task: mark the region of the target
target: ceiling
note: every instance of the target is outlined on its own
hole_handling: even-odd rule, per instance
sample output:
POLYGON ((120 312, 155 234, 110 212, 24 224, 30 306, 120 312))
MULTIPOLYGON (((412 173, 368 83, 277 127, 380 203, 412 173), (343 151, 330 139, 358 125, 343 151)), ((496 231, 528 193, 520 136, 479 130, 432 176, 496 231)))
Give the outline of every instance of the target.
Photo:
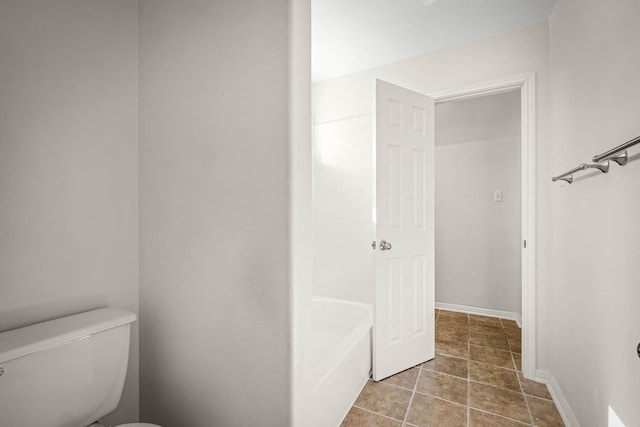
POLYGON ((478 141, 495 140, 505 138, 518 138, 520 134, 520 91, 516 89, 508 92, 440 103, 436 104, 435 113, 435 144, 439 146, 478 141))
POLYGON ((545 21, 553 10, 556 0, 312 0, 312 39, 313 81, 320 81, 435 51, 446 47, 484 37, 504 31, 545 21))

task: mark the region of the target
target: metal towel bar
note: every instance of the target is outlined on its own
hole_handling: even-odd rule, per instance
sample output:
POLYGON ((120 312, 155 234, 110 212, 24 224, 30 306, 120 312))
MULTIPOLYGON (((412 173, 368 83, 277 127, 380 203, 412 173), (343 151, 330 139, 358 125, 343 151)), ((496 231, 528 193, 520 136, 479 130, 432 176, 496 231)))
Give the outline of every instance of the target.
POLYGON ((639 136, 616 147, 612 149, 598 155, 593 156, 592 160, 595 162, 598 162, 611 157, 617 153, 621 151, 625 150, 639 143, 640 143, 640 136, 639 136))
POLYGON ((604 173, 608 173, 610 165, 608 159, 607 161, 591 164, 583 163, 579 165, 572 169, 552 178, 552 181, 556 181, 561 180, 571 183, 573 182, 573 173, 591 168, 597 169, 604 173))
POLYGON ((563 173, 552 178, 553 183, 560 180, 570 183, 573 183, 573 174, 577 172, 593 168, 599 169, 601 172, 606 173, 609 171, 609 160, 616 162, 618 165, 623 166, 628 162, 628 156, 627 149, 635 145, 640 143, 640 136, 639 136, 616 147, 593 157, 592 159, 594 163, 591 164, 583 163, 570 170, 563 173))

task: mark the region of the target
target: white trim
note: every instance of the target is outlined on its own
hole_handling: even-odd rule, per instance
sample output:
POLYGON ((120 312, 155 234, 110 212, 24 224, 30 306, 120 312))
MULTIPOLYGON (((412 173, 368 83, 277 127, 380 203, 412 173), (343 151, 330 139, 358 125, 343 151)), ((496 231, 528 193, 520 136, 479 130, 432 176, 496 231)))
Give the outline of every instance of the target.
POLYGON ((454 100, 466 99, 493 94, 503 93, 511 90, 521 88, 529 79, 533 78, 535 73, 527 73, 489 81, 473 84, 455 88, 451 88, 426 94, 434 99, 437 103, 454 100))
POLYGON ((445 310, 476 315, 499 318, 515 321, 521 327, 521 317, 519 313, 485 308, 438 302, 435 303, 435 308, 445 310))
POLYGON ((521 93, 521 109, 522 113, 521 132, 521 166, 522 180, 521 184, 522 198, 522 223, 521 228, 522 240, 527 241, 527 248, 522 250, 522 308, 523 322, 522 345, 522 364, 523 374, 533 376, 536 369, 536 262, 535 256, 537 243, 535 231, 536 190, 535 181, 536 154, 535 75, 531 74, 522 84, 521 93))
POLYGON ((310 425, 310 419, 312 400, 309 364, 309 343, 312 325, 311 313, 313 251, 312 239, 311 166, 312 92, 311 77, 311 0, 288 0, 288 45, 286 53, 288 57, 288 103, 288 146, 289 164, 288 179, 289 187, 288 252, 289 323, 290 328, 289 339, 289 425, 310 425))
POLYGON ((535 254, 536 248, 535 221, 536 223, 535 201, 536 187, 535 183, 536 173, 536 132, 535 73, 529 73, 432 93, 426 95, 433 97, 436 103, 458 99, 470 98, 503 92, 519 88, 521 96, 521 214, 522 218, 521 229, 522 240, 527 242, 527 249, 521 248, 522 284, 522 362, 523 374, 528 378, 535 377, 536 365, 536 262, 535 254))
POLYGON ((549 391, 563 420, 564 424, 568 427, 581 427, 577 419, 561 389, 554 376, 549 371, 541 369, 537 369, 535 380, 546 384, 549 391))

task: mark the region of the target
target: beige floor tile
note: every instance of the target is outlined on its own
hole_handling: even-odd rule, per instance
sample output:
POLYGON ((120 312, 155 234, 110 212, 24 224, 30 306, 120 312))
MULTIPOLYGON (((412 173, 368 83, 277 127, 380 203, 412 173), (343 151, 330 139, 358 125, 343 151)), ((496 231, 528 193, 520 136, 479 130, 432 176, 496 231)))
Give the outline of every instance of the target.
POLYGON ((468 324, 469 320, 469 316, 467 314, 447 311, 441 310, 439 313, 439 319, 443 321, 454 321, 465 322, 468 324))
POLYGON ((417 391, 434 397, 438 397, 443 399, 464 405, 467 405, 467 394, 468 384, 467 380, 433 371, 423 370, 420 376, 416 390, 417 391))
POLYGON ((509 347, 511 352, 516 353, 521 353, 521 340, 519 339, 515 339, 507 338, 509 347))
POLYGON ((465 359, 453 357, 437 354, 435 358, 430 361, 426 362, 422 365, 424 369, 435 371, 452 375, 466 379, 468 374, 467 369, 467 360, 465 359))
POLYGON ((469 337, 469 343, 476 345, 481 345, 490 347, 502 350, 509 351, 510 349, 507 339, 503 332, 491 332, 487 331, 481 332, 477 332, 471 331, 469 337))
POLYGON ((448 318, 439 318, 438 322, 437 329, 441 331, 446 330, 464 330, 468 331, 469 328, 469 324, 467 320, 456 318, 448 318))
POLYGON ((497 388, 492 386, 485 385, 471 382, 470 385, 470 405, 471 407, 526 423, 530 423, 530 417, 522 394, 497 388))
POLYGON ((411 391, 394 386, 370 380, 365 387, 356 401, 354 405, 362 408, 402 421, 406 413, 412 393, 411 391))
POLYGON ((469 320, 469 315, 465 313, 453 312, 454 311, 442 310, 442 308, 439 312, 440 317, 443 318, 457 318, 469 320))
POLYGON ((495 325, 482 322, 476 323, 470 323, 470 331, 473 333, 485 333, 499 335, 501 336, 505 334, 504 329, 499 325, 495 325))
POLYGON ((564 424, 560 415, 553 401, 538 398, 531 396, 526 396, 534 420, 534 424, 539 427, 564 427, 564 424))
POLYGON ((462 342, 466 343, 469 339, 469 333, 468 329, 443 329, 437 328, 435 335, 436 340, 440 340, 456 342, 462 342))
POLYGON ((483 346, 471 345, 470 348, 470 359, 476 361, 485 363, 508 369, 514 369, 511 353, 506 351, 483 346))
POLYGON ((467 427, 467 411, 465 406, 455 404, 436 398, 416 393, 414 396, 407 420, 410 423, 420 427, 467 427))
POLYGON ((378 414, 375 414, 353 406, 342 423, 340 427, 402 427, 402 422, 390 419, 378 414))
POLYGON ((508 339, 517 340, 521 340, 521 330, 519 329, 515 329, 503 328, 504 332, 508 339))
POLYGON ((470 335, 477 336, 485 336, 489 338, 495 338, 497 337, 506 339, 507 338, 503 328, 490 325, 485 325, 477 324, 470 328, 470 335))
POLYGON ((435 349, 437 354, 442 354, 461 358, 465 358, 465 359, 469 357, 469 347, 467 342, 457 342, 441 340, 436 340, 435 345, 435 349))
POLYGON ((383 383, 390 384, 405 388, 410 390, 414 389, 418 376, 420 369, 419 367, 414 367, 382 380, 383 383))
POLYGON ((497 367, 497 366, 471 361, 470 366, 469 379, 473 381, 478 382, 513 391, 521 392, 519 381, 515 371, 497 367))
POLYGON ((542 398, 549 400, 552 400, 552 397, 550 393, 546 384, 541 383, 534 381, 526 379, 521 372, 518 372, 519 378, 522 385, 523 392, 528 395, 530 395, 542 398))
POLYGON ((530 424, 525 424, 512 420, 502 417, 478 411, 471 409, 470 412, 470 427, 521 427, 530 426, 530 424))
POLYGON ((501 321, 499 318, 485 316, 473 315, 469 315, 469 319, 470 323, 481 323, 493 325, 500 327, 502 326, 501 321))

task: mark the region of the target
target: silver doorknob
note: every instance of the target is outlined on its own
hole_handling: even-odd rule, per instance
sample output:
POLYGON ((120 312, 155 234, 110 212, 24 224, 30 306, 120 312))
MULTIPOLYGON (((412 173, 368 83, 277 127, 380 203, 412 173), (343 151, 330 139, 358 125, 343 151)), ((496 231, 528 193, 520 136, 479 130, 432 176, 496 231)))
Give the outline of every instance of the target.
POLYGON ((392 245, 384 240, 382 240, 381 242, 380 240, 379 248, 381 251, 390 250, 392 247, 392 245))

